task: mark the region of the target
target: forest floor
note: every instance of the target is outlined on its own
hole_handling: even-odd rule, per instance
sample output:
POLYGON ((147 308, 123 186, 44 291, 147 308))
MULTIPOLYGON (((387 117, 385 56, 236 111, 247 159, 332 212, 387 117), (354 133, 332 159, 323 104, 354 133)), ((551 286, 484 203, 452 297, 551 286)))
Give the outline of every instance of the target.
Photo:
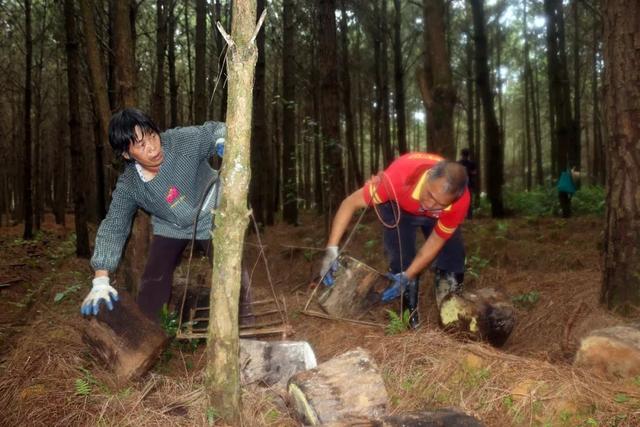
MULTIPOLYGON (((640 425, 640 378, 612 383, 571 366, 580 338, 593 329, 625 323, 598 304, 601 280, 602 219, 597 217, 551 218, 474 219, 463 224, 468 263, 466 288, 497 287, 513 298, 517 308, 517 325, 504 347, 498 349, 444 333, 438 327, 430 272, 422 276, 420 309, 423 321, 421 329, 387 336, 384 328, 308 317, 302 313, 321 255, 327 228, 323 218, 303 214, 300 226, 275 225, 260 234, 276 293, 285 299, 288 319, 295 332, 289 339, 309 341, 320 363, 355 347, 367 348, 379 365, 389 394, 392 413, 454 406, 482 420, 488 426, 531 425, 549 426, 640 425)), ((62 228, 48 222, 33 242, 21 240, 22 227, 0 228, 0 285, 0 314, 0 425, 14 426, 29 425, 150 425, 209 425, 216 417, 215 411, 207 408, 202 388, 202 371, 205 361, 204 345, 174 342, 148 376, 124 388, 114 388, 107 372, 94 360, 81 340, 79 306, 90 285, 91 272, 87 261, 74 258, 73 227, 62 228)), ((296 426, 283 391, 254 385, 243 389, 243 417, 247 426, 296 426)), ((367 212, 347 249, 350 255, 383 272, 386 266, 381 247, 381 228, 372 212, 367 212)), ((247 236, 246 259, 252 268, 252 287, 255 300, 271 294, 266 268, 260 259, 256 234, 247 236)), ((383 326, 390 323, 386 309, 398 309, 395 304, 375 308, 372 319, 383 326)))

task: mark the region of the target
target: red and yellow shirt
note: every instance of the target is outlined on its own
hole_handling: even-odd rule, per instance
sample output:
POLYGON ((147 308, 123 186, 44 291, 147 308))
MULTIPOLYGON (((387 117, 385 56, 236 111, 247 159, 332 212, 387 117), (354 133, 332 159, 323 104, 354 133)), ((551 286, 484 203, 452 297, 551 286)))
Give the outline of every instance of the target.
POLYGON ((435 154, 415 152, 405 154, 397 159, 383 172, 366 182, 363 188, 363 194, 366 204, 380 204, 392 200, 396 201, 402 210, 412 215, 432 217, 438 220, 434 229, 437 234, 444 239, 449 239, 466 216, 470 202, 470 195, 467 188, 461 197, 452 204, 441 210, 425 210, 421 205, 419 199, 421 191, 431 168, 436 164, 445 159, 435 154))

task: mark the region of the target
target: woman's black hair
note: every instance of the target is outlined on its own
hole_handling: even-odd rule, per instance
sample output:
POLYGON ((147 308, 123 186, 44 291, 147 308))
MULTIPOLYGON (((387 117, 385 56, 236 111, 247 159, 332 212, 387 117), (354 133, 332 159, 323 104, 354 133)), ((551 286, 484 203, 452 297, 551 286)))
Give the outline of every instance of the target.
POLYGON ((116 155, 119 156, 124 153, 128 153, 130 144, 136 142, 135 127, 139 127, 142 132, 143 136, 152 133, 159 134, 160 132, 156 124, 146 114, 139 110, 134 108, 126 108, 114 114, 111 119, 109 125, 109 142, 116 155))

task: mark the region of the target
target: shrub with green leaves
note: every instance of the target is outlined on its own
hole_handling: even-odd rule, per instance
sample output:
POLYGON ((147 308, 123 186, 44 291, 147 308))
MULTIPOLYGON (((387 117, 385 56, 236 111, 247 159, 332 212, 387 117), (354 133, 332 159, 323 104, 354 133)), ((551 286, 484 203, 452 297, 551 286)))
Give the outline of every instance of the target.
POLYGON ((529 292, 519 295, 512 297, 513 303, 522 307, 528 309, 532 308, 538 302, 540 297, 539 292, 534 290, 529 292))
POLYGON ((169 312, 168 307, 165 303, 160 312, 160 321, 161 326, 168 336, 172 338, 176 336, 178 328, 178 313, 174 311, 175 312, 169 312))
MULTIPOLYGON (((554 187, 536 187, 529 191, 518 191, 511 189, 505 189, 504 198, 504 202, 507 209, 520 216, 552 216, 558 214, 560 209, 557 189, 554 187)), ((599 186, 581 186, 572 198, 572 213, 575 215, 604 215, 605 203, 605 191, 603 187, 599 186)))

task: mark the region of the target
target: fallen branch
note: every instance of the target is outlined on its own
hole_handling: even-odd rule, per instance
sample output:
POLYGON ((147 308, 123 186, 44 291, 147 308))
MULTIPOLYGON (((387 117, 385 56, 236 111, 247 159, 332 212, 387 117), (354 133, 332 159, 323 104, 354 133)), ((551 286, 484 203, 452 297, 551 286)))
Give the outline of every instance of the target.
POLYGON ((339 317, 333 316, 328 315, 320 312, 308 310, 302 310, 301 313, 311 317, 316 317, 331 320, 354 323, 367 326, 371 326, 376 327, 385 328, 385 325, 378 323, 358 320, 339 317))

